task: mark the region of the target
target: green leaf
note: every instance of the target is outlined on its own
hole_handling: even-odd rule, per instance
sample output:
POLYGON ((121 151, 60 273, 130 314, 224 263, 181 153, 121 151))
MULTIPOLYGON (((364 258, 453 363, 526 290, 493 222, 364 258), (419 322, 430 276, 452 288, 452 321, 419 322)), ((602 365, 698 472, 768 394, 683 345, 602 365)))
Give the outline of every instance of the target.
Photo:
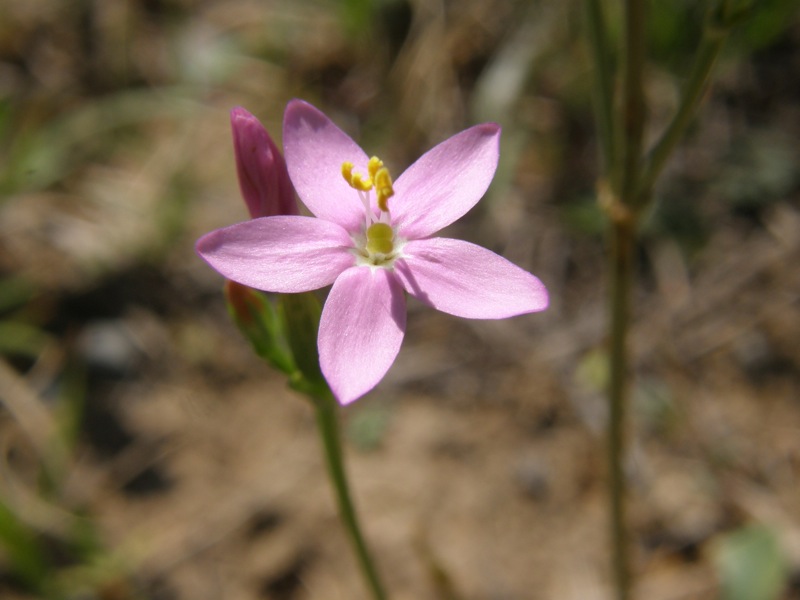
POLYGON ((34 589, 39 588, 45 581, 48 569, 47 560, 39 542, 36 533, 22 522, 6 505, 0 502, 0 544, 5 549, 13 570, 17 576, 34 589))
POLYGON ((40 329, 36 327, 25 323, 12 321, 0 321, 0 354, 5 355, 12 355, 34 357, 38 355, 46 343, 48 336, 40 329))
POLYGON ((607 352, 602 349, 595 349, 584 355, 580 360, 576 368, 576 379, 581 386, 588 391, 598 392, 599 393, 605 391, 608 386, 608 366, 609 358, 607 352))
POLYGON ((339 8, 340 20, 347 34, 356 36, 365 33, 369 29, 375 7, 373 0, 342 0, 339 8))
POLYGON ((0 312, 5 312, 20 307, 30 300, 35 294, 35 290, 31 284, 21 277, 13 276, 0 279, 0 312))
POLYGON ((747 0, 739 3, 738 10, 747 12, 749 17, 741 27, 741 34, 737 36, 739 43, 736 51, 741 54, 748 54, 774 43, 785 32, 796 17, 799 6, 797 0, 747 0))
POLYGON ((717 568, 722 585, 722 599, 727 600, 775 600, 779 598, 786 582, 788 572, 787 565, 774 532, 769 528, 759 525, 749 525, 726 535, 719 540, 714 553, 717 568))
MULTIPOLYGON (((109 149, 120 143, 119 132, 124 128, 164 118, 186 118, 195 115, 191 89, 186 87, 162 87, 157 94, 148 89, 126 90, 83 104, 45 123, 28 123, 19 117, 20 113, 12 114, 12 119, 23 123, 10 136, 10 145, 0 148, 6 155, 0 163, 0 203, 17 192, 43 189, 61 180, 86 163, 89 158, 108 156, 109 149)), ((10 109, 2 108, 3 113, 10 109)))

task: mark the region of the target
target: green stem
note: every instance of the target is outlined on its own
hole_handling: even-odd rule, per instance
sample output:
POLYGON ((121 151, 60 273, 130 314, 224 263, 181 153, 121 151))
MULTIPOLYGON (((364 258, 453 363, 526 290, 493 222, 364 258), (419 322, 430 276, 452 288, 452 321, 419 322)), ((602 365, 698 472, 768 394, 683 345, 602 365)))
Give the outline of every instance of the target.
POLYGON ((585 0, 585 8, 587 17, 589 38, 592 53, 595 63, 594 67, 595 89, 594 96, 604 173, 608 174, 610 168, 615 162, 614 124, 613 107, 613 73, 604 18, 601 4, 601 0, 585 0))
POLYGON ((627 487, 624 469, 628 396, 628 361, 627 342, 633 270, 632 266, 637 221, 636 214, 632 209, 636 204, 637 187, 642 163, 642 141, 646 117, 643 78, 645 62, 645 0, 625 0, 621 112, 617 134, 621 150, 618 163, 613 165, 611 200, 609 207, 611 217, 610 258, 610 342, 608 399, 609 405, 608 439, 609 507, 612 544, 612 569, 617 600, 628 600, 631 596, 631 576, 629 538, 626 516, 627 487))
MULTIPOLYGON (((623 62, 621 114, 616 123, 615 141, 620 149, 611 166, 611 188, 606 199, 601 198, 609 212, 611 223, 609 256, 610 262, 610 323, 608 456, 610 521, 612 540, 612 562, 616 600, 630 600, 632 584, 629 538, 626 515, 627 488, 624 467, 626 443, 629 372, 628 339, 635 244, 638 216, 651 197, 653 185, 690 121, 707 86, 711 71, 734 20, 730 0, 721 0, 716 11, 712 13, 676 115, 652 150, 642 159, 642 141, 646 118, 646 110, 643 87, 643 75, 645 60, 645 0, 625 0, 625 26, 622 58, 623 62)), ((590 8, 599 0, 587 0, 590 8)))
POLYGON ((341 518, 353 546, 361 570, 374 600, 385 600, 386 596, 383 587, 361 531, 356 512, 350 493, 344 464, 337 412, 338 406, 331 395, 315 398, 316 420, 323 443, 328 472, 335 492, 341 518))
POLYGON ((687 128, 703 95, 707 88, 712 70, 727 37, 727 32, 716 28, 707 27, 691 72, 682 94, 679 106, 672 120, 658 141, 647 155, 639 187, 639 197, 644 201, 650 195, 650 191, 672 152, 687 128))
POLYGON ((625 28, 623 54, 623 72, 621 130, 621 145, 622 151, 620 180, 616 189, 624 205, 630 206, 635 192, 641 159, 642 140, 646 115, 643 85, 643 75, 645 60, 645 5, 643 0, 625 0, 625 28))
POLYGON ((624 468, 628 395, 628 358, 627 343, 632 282, 635 229, 632 221, 624 220, 613 223, 610 242, 610 313, 609 416, 607 448, 608 452, 610 519, 612 539, 612 566, 617 600, 627 600, 630 596, 631 579, 628 532, 626 520, 626 482, 624 468))

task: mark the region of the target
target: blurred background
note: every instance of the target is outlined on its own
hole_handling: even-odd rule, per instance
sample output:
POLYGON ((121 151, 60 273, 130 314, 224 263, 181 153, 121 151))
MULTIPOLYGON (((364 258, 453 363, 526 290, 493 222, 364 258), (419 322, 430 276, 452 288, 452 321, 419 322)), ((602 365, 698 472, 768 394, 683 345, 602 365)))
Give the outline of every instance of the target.
MULTIPOLYGON (((425 150, 468 125, 491 120, 503 125, 501 165, 486 198, 444 234, 488 246, 540 277, 550 289, 550 310, 501 322, 462 321, 411 303, 407 339, 396 364, 376 391, 344 411, 349 466, 367 534, 394 599, 587 600, 610 598, 603 461, 605 331, 604 221, 593 197, 598 159, 591 101, 591 63, 579 0, 29 0, 0 2, 0 599, 349 600, 366 596, 329 492, 310 406, 255 357, 225 314, 221 278, 193 254, 198 235, 247 218, 235 175, 228 111, 239 104, 258 116, 279 143, 283 106, 296 96, 314 103, 397 174, 425 150)), ((800 169, 800 29, 795 0, 764 0, 729 41, 695 123, 664 175, 640 245, 632 346, 635 356, 629 477, 638 597, 652 600, 800 598, 800 169)), ((701 33, 706 2, 652 0, 647 87, 652 140, 671 116, 701 33)), ((619 7, 608 3, 611 36, 619 31, 619 7)))

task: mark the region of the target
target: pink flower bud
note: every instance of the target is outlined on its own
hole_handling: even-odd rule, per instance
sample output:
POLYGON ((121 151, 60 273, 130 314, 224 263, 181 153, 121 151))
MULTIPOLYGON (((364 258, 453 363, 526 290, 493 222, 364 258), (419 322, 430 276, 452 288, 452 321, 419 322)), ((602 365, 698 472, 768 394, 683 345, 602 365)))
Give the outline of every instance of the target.
POLYGON ((238 178, 242 194, 252 218, 282 215, 298 215, 299 211, 292 185, 283 156, 258 119, 241 107, 236 107, 231 112, 231 121, 238 178))

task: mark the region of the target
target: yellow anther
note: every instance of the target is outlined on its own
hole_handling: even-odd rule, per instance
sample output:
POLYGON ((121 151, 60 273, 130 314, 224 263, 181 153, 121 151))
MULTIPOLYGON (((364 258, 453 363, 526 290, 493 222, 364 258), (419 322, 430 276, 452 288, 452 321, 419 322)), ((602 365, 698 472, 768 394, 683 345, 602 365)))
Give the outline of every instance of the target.
POLYGON ((378 157, 374 156, 369 159, 368 165, 368 172, 370 177, 374 180, 378 171, 383 168, 384 164, 378 157))
POLYGON ((352 171, 354 167, 352 162, 347 161, 342 164, 341 171, 344 178, 349 184, 351 184, 352 178, 352 171))
POLYGON ((362 179, 362 177, 359 173, 354 174, 351 182, 351 186, 356 189, 365 192, 371 190, 373 187, 373 183, 370 178, 362 179))
POLYGON ((369 161, 367 166, 369 177, 365 178, 361 174, 353 172, 354 166, 352 162, 347 161, 342 164, 341 171, 344 178, 351 187, 360 191, 367 192, 374 188, 376 189, 377 202, 379 209, 383 212, 388 212, 388 206, 387 202, 390 197, 394 195, 391 177, 388 170, 380 159, 374 156, 369 161))
POLYGON ((387 202, 390 197, 394 195, 391 177, 387 168, 383 167, 380 167, 373 176, 376 190, 377 202, 379 209, 384 212, 388 212, 388 206, 387 202))
POLYGON ((362 175, 358 173, 353 173, 354 164, 346 160, 342 165, 341 171, 344 178, 351 187, 357 190, 366 192, 373 188, 373 183, 371 178, 363 179, 362 175))

